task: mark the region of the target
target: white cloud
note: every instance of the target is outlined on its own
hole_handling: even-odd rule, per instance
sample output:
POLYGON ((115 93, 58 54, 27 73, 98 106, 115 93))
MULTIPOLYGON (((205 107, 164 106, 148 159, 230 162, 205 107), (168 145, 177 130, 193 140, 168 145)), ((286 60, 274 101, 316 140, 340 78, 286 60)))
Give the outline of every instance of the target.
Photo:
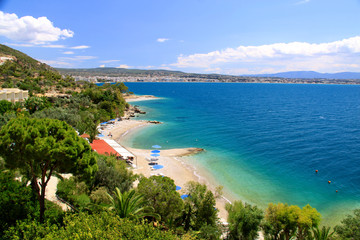
POLYGON ((82 45, 80 46, 70 47, 70 49, 85 49, 90 48, 90 46, 82 45))
POLYGON ((62 45, 40 45, 40 47, 49 48, 66 48, 66 46, 62 45))
POLYGON ((333 72, 337 69, 340 70, 339 64, 343 66, 347 66, 346 70, 355 70, 353 63, 360 61, 360 36, 327 43, 321 43, 315 44, 304 42, 278 43, 258 46, 240 46, 236 48, 229 48, 222 50, 215 51, 207 53, 198 53, 185 56, 183 55, 179 56, 176 63, 169 65, 180 68, 197 68, 206 71, 206 69, 222 69, 222 72, 237 72, 237 69, 248 69, 247 71, 259 72, 263 69, 273 69, 274 71, 293 70, 313 70, 333 72))
POLYGON ((158 38, 157 41, 158 42, 162 43, 171 39, 166 38, 158 38))
POLYGON ((61 29, 57 27, 54 27, 53 23, 46 17, 35 18, 31 16, 25 16, 20 18, 15 14, 11 14, 0 11, 0 35, 4 36, 12 40, 31 43, 36 44, 40 44, 57 41, 60 39, 64 39, 66 38, 73 37, 74 33, 73 31, 66 29, 61 29))
POLYGON ((65 54, 70 55, 75 53, 72 51, 66 51, 62 53, 65 54))
POLYGON ((121 65, 116 68, 126 68, 127 69, 132 67, 125 64, 121 64, 121 65))
POLYGON ((73 66, 73 65, 67 62, 54 60, 43 60, 39 59, 37 60, 43 63, 47 64, 54 67, 69 67, 73 66))
POLYGON ((100 68, 104 68, 106 66, 104 64, 99 66, 100 68))

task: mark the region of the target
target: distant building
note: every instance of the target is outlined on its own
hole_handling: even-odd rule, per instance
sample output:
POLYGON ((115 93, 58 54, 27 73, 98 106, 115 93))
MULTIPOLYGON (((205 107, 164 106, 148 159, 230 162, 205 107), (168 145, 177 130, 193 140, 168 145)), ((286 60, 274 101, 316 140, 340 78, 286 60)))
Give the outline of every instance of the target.
POLYGON ((6 100, 12 102, 24 101, 25 100, 28 98, 28 90, 22 90, 15 88, 0 88, 0 100, 6 100))

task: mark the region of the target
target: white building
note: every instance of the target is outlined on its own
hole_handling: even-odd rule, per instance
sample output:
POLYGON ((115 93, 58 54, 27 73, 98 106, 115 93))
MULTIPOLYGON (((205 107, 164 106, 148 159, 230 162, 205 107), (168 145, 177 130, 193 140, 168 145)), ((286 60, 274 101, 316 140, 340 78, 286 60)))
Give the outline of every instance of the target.
POLYGON ((5 100, 13 102, 23 101, 28 98, 28 90, 22 90, 15 88, 0 88, 0 100, 5 100))

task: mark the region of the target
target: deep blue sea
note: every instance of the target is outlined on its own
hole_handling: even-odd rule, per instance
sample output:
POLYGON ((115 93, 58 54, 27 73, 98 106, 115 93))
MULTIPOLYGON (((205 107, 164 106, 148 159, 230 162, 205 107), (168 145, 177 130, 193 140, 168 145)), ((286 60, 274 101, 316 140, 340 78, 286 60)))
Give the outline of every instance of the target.
POLYGON ((206 152, 193 157, 191 161, 199 168, 206 169, 218 185, 223 185, 226 193, 232 200, 241 199, 264 208, 271 202, 276 203, 280 202, 302 206, 309 204, 320 212, 324 219, 323 223, 332 225, 336 223, 353 209, 360 206, 360 86, 348 85, 317 85, 218 83, 126 83, 130 90, 139 95, 149 94, 164 98, 162 99, 138 102, 135 103, 148 113, 141 118, 159 120, 165 124, 151 126, 127 139, 127 143, 133 147, 150 149, 153 144, 158 144, 165 148, 197 147, 206 149, 206 152))

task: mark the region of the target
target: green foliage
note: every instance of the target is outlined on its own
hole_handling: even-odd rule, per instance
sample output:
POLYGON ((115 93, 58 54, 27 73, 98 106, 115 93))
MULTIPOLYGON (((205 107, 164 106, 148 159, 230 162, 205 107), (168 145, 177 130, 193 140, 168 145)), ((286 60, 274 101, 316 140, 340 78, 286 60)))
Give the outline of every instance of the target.
POLYGON ((25 106, 27 110, 28 110, 30 114, 32 114, 37 111, 40 111, 51 106, 51 105, 47 99, 46 97, 37 97, 33 96, 25 100, 25 106))
POLYGON ((13 110, 13 104, 10 102, 6 100, 0 100, 0 114, 3 115, 3 114, 12 110, 13 110))
POLYGON ((76 181, 76 177, 70 177, 72 178, 62 180, 58 183, 57 188, 56 194, 61 198, 63 199, 72 205, 77 209, 81 210, 85 208, 89 205, 91 201, 88 195, 89 191, 85 183, 83 182, 76 181))
POLYGON ((169 225, 175 220, 180 217, 183 209, 183 202, 179 194, 176 190, 176 186, 174 182, 175 181, 168 177, 156 176, 152 176, 149 178, 142 177, 140 181, 137 188, 138 192, 143 195, 146 200, 150 206, 154 208, 155 212, 161 216, 161 220, 169 225))
POLYGON ((8 167, 21 170, 22 174, 30 179, 34 191, 38 198, 40 206, 40 219, 43 220, 45 208, 44 202, 45 194, 45 189, 49 180, 54 172, 63 173, 74 172, 72 173, 85 172, 87 176, 92 175, 97 169, 96 160, 90 156, 91 148, 85 140, 78 137, 75 131, 66 123, 58 120, 48 119, 39 119, 17 118, 9 121, 6 126, 1 129, 0 134, 0 154, 4 159, 8 167), (40 185, 38 180, 40 178, 40 185))
POLYGON ((128 170, 126 165, 124 162, 116 160, 117 159, 111 156, 107 156, 96 154, 97 157, 98 169, 91 184, 91 190, 94 190, 100 187, 105 187, 109 193, 113 193, 117 187, 121 192, 129 191, 135 179, 135 177, 132 171, 128 170))
POLYGON ((4 235, 0 239, 7 240, 30 240, 51 239, 56 239, 51 237, 46 237, 52 234, 50 233, 56 232, 58 231, 58 227, 56 225, 48 223, 42 224, 38 222, 33 220, 27 219, 28 220, 21 221, 15 226, 12 227, 7 230, 4 235))
POLYGON ((31 116, 34 118, 44 118, 57 119, 65 122, 72 126, 76 126, 82 122, 81 117, 76 109, 72 109, 60 107, 57 107, 53 108, 47 108, 41 111, 37 111, 31 116))
POLYGON ((32 215, 35 210, 35 205, 33 201, 31 192, 31 188, 25 186, 20 182, 15 180, 13 172, 7 171, 2 171, 0 174, 0 217, 0 236, 9 226, 14 226, 17 220, 27 219, 26 218, 32 215))
POLYGON ((148 206, 142 195, 136 193, 134 189, 127 192, 121 193, 117 187, 113 198, 110 194, 109 196, 111 200, 112 204, 112 208, 119 217, 122 218, 138 219, 146 217, 152 217, 156 219, 160 218, 160 216, 154 213, 152 207, 148 206))
POLYGON ((324 226, 320 229, 317 227, 316 226, 313 230, 313 239, 316 240, 328 240, 332 239, 332 237, 335 232, 330 233, 330 227, 326 227, 324 226))
POLYGON ((335 230, 340 239, 345 240, 349 240, 360 239, 360 209, 356 209, 355 211, 354 209, 353 215, 348 215, 346 218, 341 221, 341 224, 335 227, 335 230))
POLYGON ((41 225, 35 222, 23 222, 16 228, 14 228, 6 234, 7 239, 24 239, 28 240, 33 239, 69 240, 92 239, 101 239, 116 240, 120 239, 139 240, 147 239, 162 240, 167 240, 180 239, 171 232, 164 231, 157 228, 148 223, 144 222, 139 223, 126 219, 121 219, 117 216, 111 213, 103 212, 102 213, 90 215, 85 213, 66 215, 64 222, 64 226, 60 227, 53 225, 41 225))
POLYGON ((215 199, 214 195, 211 191, 207 189, 206 185, 195 182, 188 182, 186 189, 186 194, 190 195, 185 199, 185 203, 184 208, 182 219, 183 219, 184 229, 187 231, 191 229, 197 231, 198 231, 205 225, 216 227, 218 219, 217 214, 218 211, 215 207, 215 199))
POLYGON ((296 239, 307 239, 311 234, 310 230, 318 226, 321 217, 319 213, 313 208, 308 205, 301 209, 297 206, 291 205, 290 207, 286 204, 280 203, 276 205, 271 203, 266 210, 265 219, 266 220, 263 226, 264 231, 266 239, 284 239, 288 240, 296 236, 296 239))
POLYGON ((257 238, 260 227, 261 220, 263 219, 263 212, 255 206, 250 206, 252 205, 246 203, 244 204, 240 201, 236 201, 232 204, 226 204, 226 210, 228 211, 229 235, 229 239, 253 240, 257 238))

